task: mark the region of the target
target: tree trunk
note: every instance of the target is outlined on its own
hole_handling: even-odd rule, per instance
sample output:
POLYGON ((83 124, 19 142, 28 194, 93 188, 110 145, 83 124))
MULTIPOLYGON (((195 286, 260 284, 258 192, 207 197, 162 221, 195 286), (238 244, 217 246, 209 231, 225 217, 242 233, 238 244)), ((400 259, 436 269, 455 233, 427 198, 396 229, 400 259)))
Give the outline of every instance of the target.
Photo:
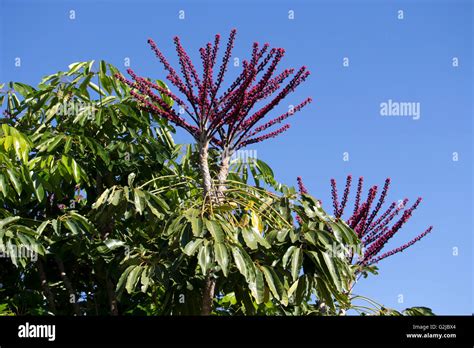
POLYGON ((106 283, 108 298, 109 298, 110 312, 112 316, 118 316, 119 314, 118 310, 116 294, 114 288, 114 286, 112 282, 108 276, 108 274, 106 274, 106 283))
POLYGON ((42 288, 44 293, 47 300, 48 306, 50 310, 53 314, 56 314, 56 309, 54 297, 48 285, 45 271, 43 265, 42 261, 38 259, 37 264, 40 279, 42 288))
MULTIPOLYGON (((222 153, 220 166, 217 175, 217 180, 218 184, 216 189, 214 190, 210 173, 208 159, 208 153, 209 143, 207 139, 203 138, 199 144, 199 162, 203 183, 203 193, 204 199, 206 199, 213 203, 218 204, 222 201, 226 189, 225 182, 227 180, 229 169, 231 153, 226 148, 222 153)), ((211 315, 216 286, 216 280, 213 276, 212 271, 210 271, 206 276, 203 292, 201 311, 201 315, 211 315)))
POLYGON ((203 295, 201 311, 201 315, 203 315, 207 316, 211 315, 213 307, 213 302, 215 291, 216 281, 213 277, 212 279, 212 274, 210 270, 205 281, 203 295))
POLYGON ((208 157, 209 141, 203 138, 199 144, 199 164, 203 182, 203 193, 204 199, 211 199, 213 195, 212 188, 212 181, 209 168, 208 157))
POLYGON ((72 303, 74 311, 77 316, 81 315, 80 308, 77 302, 76 298, 76 294, 68 277, 65 271, 64 263, 63 262, 60 258, 56 256, 55 259, 58 266, 59 267, 60 275, 68 292, 70 296, 70 300, 72 299, 75 301, 72 303))
POLYGON ((224 149, 221 155, 221 161, 218 174, 217 175, 218 185, 217 190, 219 198, 223 198, 224 194, 226 190, 225 182, 227 179, 229 172, 230 161, 232 153, 228 149, 224 149))
MULTIPOLYGON (((201 172, 203 182, 203 196, 204 200, 211 202, 215 200, 215 196, 213 190, 212 183, 212 179, 210 173, 208 160, 208 156, 209 142, 205 137, 199 143, 199 164, 201 172)), ((211 315, 212 311, 212 307, 215 289, 215 280, 212 276, 211 270, 206 276, 206 279, 204 284, 202 301, 201 310, 201 315, 211 315)))

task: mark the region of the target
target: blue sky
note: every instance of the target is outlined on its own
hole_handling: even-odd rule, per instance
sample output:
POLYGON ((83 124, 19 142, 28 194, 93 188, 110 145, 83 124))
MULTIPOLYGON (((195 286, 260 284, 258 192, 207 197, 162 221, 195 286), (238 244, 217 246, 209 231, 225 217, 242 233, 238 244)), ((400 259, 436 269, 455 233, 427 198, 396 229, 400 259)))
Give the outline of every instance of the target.
MULTIPOLYGON (((422 196, 424 200, 411 219, 389 244, 387 250, 401 245, 433 224, 434 232, 411 248, 380 263, 380 274, 361 281, 354 291, 396 309, 419 305, 431 307, 436 314, 471 314, 473 310, 473 257, 472 152, 473 78, 472 73, 473 13, 471 1, 241 1, 90 1, 0 0, 0 81, 19 81, 35 85, 45 75, 67 68, 71 62, 104 59, 124 70, 124 58, 130 58, 132 68, 142 75, 164 79, 163 70, 145 42, 151 36, 172 62, 176 62, 172 41, 173 36, 179 35, 192 58, 198 59, 197 48, 212 39, 215 33, 227 35, 231 28, 238 28, 238 33, 234 57, 247 58, 253 40, 285 48, 287 53, 282 63, 284 67, 308 66, 312 73, 311 78, 286 100, 288 104, 295 104, 311 95, 315 101, 291 120, 291 129, 283 136, 256 146, 258 157, 271 165, 279 181, 292 185, 300 174, 313 195, 330 204, 329 179, 334 178, 342 185, 346 175, 364 176, 367 183, 382 185, 386 176, 392 179, 389 201, 422 196), (380 104, 389 100, 420 103, 421 117, 417 120, 407 117, 384 117, 380 115, 380 104), (452 57, 458 57, 459 67, 452 67, 452 57), (178 19, 179 10, 185 10, 185 20, 178 19), (15 57, 21 57, 21 67, 15 67, 15 57), (343 57, 349 57, 349 67, 343 67, 343 57), (399 9, 404 11, 404 20, 397 19, 399 9), (294 10, 294 20, 287 19, 289 10, 294 10), (349 161, 343 161, 343 152, 349 152, 349 161), (459 160, 453 162, 453 152, 458 152, 459 160), (70 19, 70 10, 75 11, 75 20, 70 19), (453 256, 453 248, 458 248, 458 256, 453 256), (404 302, 398 303, 400 293, 404 302)), ((183 142, 191 140, 178 132, 176 139, 183 142)))

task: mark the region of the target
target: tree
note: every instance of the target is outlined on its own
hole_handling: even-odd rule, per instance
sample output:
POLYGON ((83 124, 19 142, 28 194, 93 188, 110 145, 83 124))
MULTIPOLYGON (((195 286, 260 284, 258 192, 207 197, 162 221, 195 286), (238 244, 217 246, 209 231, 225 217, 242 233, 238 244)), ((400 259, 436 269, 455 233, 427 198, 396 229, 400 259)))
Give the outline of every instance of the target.
MULTIPOLYGON (((144 109, 181 127, 191 134, 196 140, 199 153, 199 164, 203 185, 203 195, 207 198, 220 198, 224 194, 230 159, 235 150, 279 135, 289 128, 289 123, 270 133, 259 135, 276 124, 280 123, 309 103, 312 98, 308 98, 291 110, 259 126, 255 126, 302 82, 308 77, 309 73, 304 66, 300 68, 289 82, 282 88, 283 83, 294 73, 294 69, 287 69, 275 76, 277 67, 286 52, 281 48, 271 48, 266 43, 261 49, 258 43, 254 43, 251 58, 243 61, 243 68, 240 74, 223 94, 218 96, 231 55, 236 33, 235 28, 230 34, 225 52, 216 79, 214 73, 220 41, 220 35, 215 36, 214 44, 209 43, 199 50, 203 68, 202 77, 199 76, 194 65, 181 44, 178 36, 174 40, 183 78, 179 76, 158 48, 152 38, 147 41, 169 74, 167 78, 186 98, 189 106, 180 98, 163 87, 135 74, 132 69, 127 70, 134 82, 131 82, 120 75, 116 76, 132 88, 131 94, 139 101, 144 109), (222 151, 217 178, 217 188, 214 193, 208 162, 208 151, 210 142, 222 151), (166 103, 162 94, 176 102, 196 125, 191 125, 166 103), (265 106, 259 108, 259 102, 272 98, 265 106)), ((212 301, 215 290, 215 281, 209 272, 203 296, 202 314, 209 315, 212 310, 212 301)))
MULTIPOLYGON (((69 296, 75 297, 74 312, 79 313, 77 300, 85 301, 85 297, 93 293, 95 302, 108 298, 111 313, 117 313, 113 272, 106 268, 105 259, 99 256, 115 226, 115 221, 104 216, 92 222, 87 217, 95 200, 109 187, 126 181, 132 173, 140 180, 162 170, 165 161, 173 157, 175 148, 166 125, 153 129, 158 123, 152 120, 149 115, 140 111, 128 96, 128 87, 110 76, 118 70, 102 61, 98 72, 92 72, 93 62, 73 63, 69 71, 46 76, 36 89, 20 83, 12 83, 0 101, 7 100, 6 118, 2 120, 1 156, 2 160, 1 183, 2 218, 1 243, 10 253, 12 264, 3 259, 2 281, 19 282, 26 292, 18 295, 13 287, 5 288, 14 298, 16 306, 27 296, 28 286, 41 282, 50 313, 68 313, 68 309, 58 303, 69 304, 69 296), (28 262, 27 258, 16 259, 15 245, 17 249, 24 248, 41 255, 36 262, 28 262), (14 273, 12 266, 23 266, 14 273)), ((27 308, 42 313, 44 309, 38 304, 38 309, 27 308)))

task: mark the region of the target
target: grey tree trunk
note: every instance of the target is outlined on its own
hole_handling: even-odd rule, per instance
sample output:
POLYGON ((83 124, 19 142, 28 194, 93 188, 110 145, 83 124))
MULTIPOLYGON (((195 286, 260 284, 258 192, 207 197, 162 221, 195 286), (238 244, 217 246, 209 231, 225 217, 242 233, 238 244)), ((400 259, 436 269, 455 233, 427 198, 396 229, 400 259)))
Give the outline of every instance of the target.
POLYGON ((217 176, 218 186, 217 190, 218 196, 219 198, 223 198, 224 194, 226 190, 225 182, 227 179, 229 172, 230 161, 232 153, 227 149, 224 149, 221 156, 221 161, 219 171, 217 176))
MULTIPOLYGON (((209 169, 208 154, 209 143, 207 139, 202 139, 199 145, 199 163, 201 171, 203 183, 203 193, 204 199, 208 199, 211 203, 219 204, 223 197, 226 189, 225 184, 229 171, 231 153, 226 149, 223 151, 219 170, 217 176, 217 188, 213 188, 212 180, 209 169)), ((212 271, 210 271, 206 276, 203 292, 201 311, 201 315, 211 315, 213 307, 213 301, 215 293, 216 284, 216 280, 213 276, 212 271)))
MULTIPOLYGON (((203 138, 199 144, 199 164, 201 172, 203 183, 203 198, 209 201, 213 201, 215 197, 213 190, 212 183, 212 179, 210 173, 208 159, 208 155, 209 143, 207 139, 203 138)), ((215 289, 215 280, 212 275, 210 270, 206 277, 203 292, 201 311, 201 315, 211 315, 215 289)))
POLYGON ((213 194, 212 189, 212 181, 210 173, 208 159, 209 141, 203 138, 199 144, 199 164, 201 172, 203 183, 203 193, 204 199, 211 199, 213 194))

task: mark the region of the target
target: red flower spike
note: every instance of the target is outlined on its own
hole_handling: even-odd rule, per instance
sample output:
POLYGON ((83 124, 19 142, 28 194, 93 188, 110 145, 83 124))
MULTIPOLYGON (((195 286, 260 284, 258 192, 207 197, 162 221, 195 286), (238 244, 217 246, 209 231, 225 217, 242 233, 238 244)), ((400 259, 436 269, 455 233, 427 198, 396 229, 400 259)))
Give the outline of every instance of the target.
MULTIPOLYGON (((422 199, 418 198, 412 206, 404 211, 402 217, 394 224, 390 226, 391 221, 402 211, 405 209, 408 199, 404 199, 401 205, 393 202, 386 211, 377 218, 385 201, 391 182, 390 178, 386 179, 381 193, 373 210, 371 211, 372 204, 376 201, 378 187, 374 186, 369 189, 366 201, 361 203, 362 190, 363 186, 363 177, 359 177, 353 212, 346 222, 355 232, 362 242, 365 249, 364 256, 358 263, 362 265, 365 265, 377 262, 396 253, 404 250, 422 238, 432 230, 432 227, 416 238, 408 243, 378 257, 377 254, 383 249, 386 244, 402 227, 409 219, 412 215, 413 211, 418 207, 422 199)), ((331 179, 331 194, 333 202, 334 214, 336 218, 341 218, 347 203, 352 181, 350 174, 347 178, 343 196, 340 203, 338 199, 337 187, 335 179, 331 179)))
POLYGON ((297 182, 300 194, 307 194, 308 192, 302 180, 302 177, 300 176, 297 177, 297 182))
POLYGON ((216 35, 213 43, 209 43, 199 50, 202 66, 202 75, 200 76, 178 37, 173 38, 180 66, 180 76, 171 65, 152 39, 147 40, 151 48, 168 73, 167 79, 186 97, 181 99, 175 94, 129 71, 132 81, 128 81, 123 76, 117 77, 132 88, 132 95, 138 100, 141 107, 154 114, 165 119, 186 130, 199 141, 207 140, 217 146, 232 152, 247 145, 263 141, 277 136, 289 129, 290 125, 285 125, 264 135, 258 135, 273 126, 281 123, 311 102, 310 97, 293 108, 292 112, 285 113, 259 126, 257 124, 310 75, 305 66, 296 71, 292 69, 286 69, 277 74, 276 72, 285 52, 283 48, 270 48, 269 43, 261 46, 257 43, 253 44, 250 59, 242 61, 242 70, 240 74, 220 96, 218 96, 228 67, 234 45, 236 33, 235 28, 230 33, 220 66, 216 68, 221 37, 216 35), (161 97, 165 95, 173 100, 185 110, 195 125, 190 124, 165 103, 161 97), (257 111, 252 110, 258 102, 268 98, 273 99, 257 111), (282 84, 293 75, 285 85, 282 84))

